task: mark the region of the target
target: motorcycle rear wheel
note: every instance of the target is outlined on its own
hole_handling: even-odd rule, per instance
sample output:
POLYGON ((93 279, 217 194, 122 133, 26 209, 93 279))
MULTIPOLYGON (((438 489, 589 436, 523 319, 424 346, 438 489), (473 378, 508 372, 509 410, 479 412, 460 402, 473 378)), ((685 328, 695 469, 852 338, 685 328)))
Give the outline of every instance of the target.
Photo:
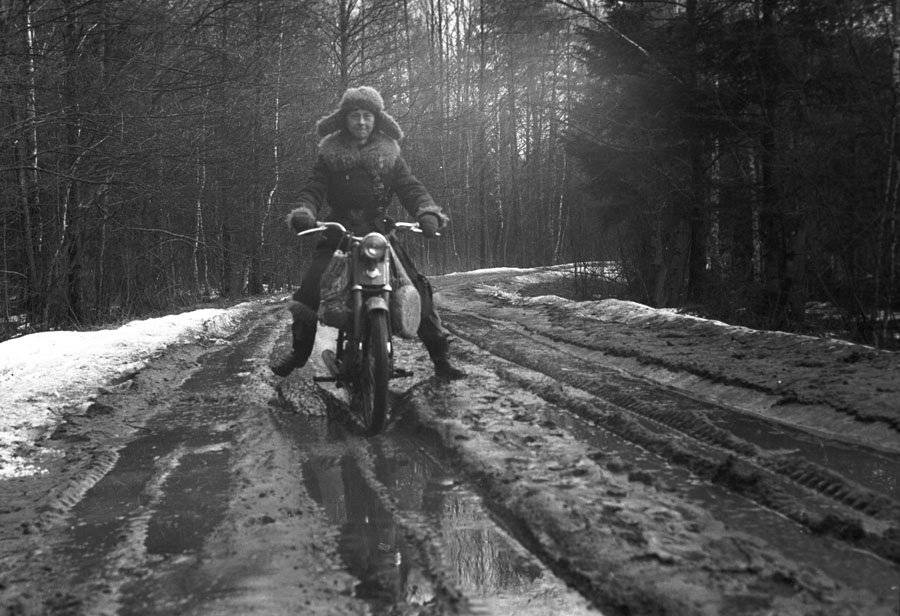
POLYGON ((359 365, 358 379, 353 390, 353 405, 358 412, 367 434, 375 434, 383 428, 388 413, 388 384, 392 370, 390 351, 390 332, 388 328, 387 313, 382 311, 376 311, 368 314, 368 326, 359 365))

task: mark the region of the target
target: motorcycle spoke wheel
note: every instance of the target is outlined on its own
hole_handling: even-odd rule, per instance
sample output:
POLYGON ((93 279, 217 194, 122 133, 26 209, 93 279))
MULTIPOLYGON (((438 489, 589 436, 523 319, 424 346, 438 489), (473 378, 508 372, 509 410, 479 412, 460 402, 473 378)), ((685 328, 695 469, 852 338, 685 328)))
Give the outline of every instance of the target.
POLYGON ((354 393, 354 405, 358 409, 366 434, 375 434, 383 428, 388 413, 388 383, 392 370, 390 352, 390 339, 386 313, 378 311, 369 315, 368 331, 364 340, 363 352, 360 360, 357 386, 354 393))

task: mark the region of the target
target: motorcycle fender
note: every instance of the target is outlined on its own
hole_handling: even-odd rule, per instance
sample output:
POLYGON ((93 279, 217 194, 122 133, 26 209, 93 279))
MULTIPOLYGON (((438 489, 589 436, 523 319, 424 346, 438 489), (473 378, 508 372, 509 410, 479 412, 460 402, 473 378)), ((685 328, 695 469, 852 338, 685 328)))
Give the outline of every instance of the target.
POLYGON ((388 304, 383 297, 371 297, 366 300, 366 304, 365 308, 367 313, 378 311, 388 311, 388 304))

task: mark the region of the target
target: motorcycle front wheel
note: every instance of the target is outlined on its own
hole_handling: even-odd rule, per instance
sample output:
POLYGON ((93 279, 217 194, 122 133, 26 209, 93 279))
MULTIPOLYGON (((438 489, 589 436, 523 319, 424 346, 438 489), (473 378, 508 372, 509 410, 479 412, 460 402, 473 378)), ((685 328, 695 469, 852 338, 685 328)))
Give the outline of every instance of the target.
POLYGON ((375 434, 383 428, 388 410, 388 384, 392 369, 390 353, 390 335, 388 327, 387 312, 376 311, 368 314, 368 327, 364 340, 362 357, 360 359, 358 379, 353 390, 353 405, 357 410, 367 434, 375 434))

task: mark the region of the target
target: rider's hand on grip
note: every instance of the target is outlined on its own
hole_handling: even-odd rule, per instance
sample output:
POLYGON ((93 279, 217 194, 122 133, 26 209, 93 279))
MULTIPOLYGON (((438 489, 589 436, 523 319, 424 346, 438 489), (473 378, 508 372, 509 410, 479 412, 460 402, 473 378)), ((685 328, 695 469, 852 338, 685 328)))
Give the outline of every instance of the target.
POLYGON ((417 221, 418 223, 423 235, 427 238, 431 238, 435 237, 440 226, 440 221, 437 215, 429 213, 419 215, 417 221))
POLYGON ((314 214, 307 206, 302 206, 293 210, 288 214, 287 221, 289 228, 295 232, 301 232, 316 226, 316 219, 314 214))

